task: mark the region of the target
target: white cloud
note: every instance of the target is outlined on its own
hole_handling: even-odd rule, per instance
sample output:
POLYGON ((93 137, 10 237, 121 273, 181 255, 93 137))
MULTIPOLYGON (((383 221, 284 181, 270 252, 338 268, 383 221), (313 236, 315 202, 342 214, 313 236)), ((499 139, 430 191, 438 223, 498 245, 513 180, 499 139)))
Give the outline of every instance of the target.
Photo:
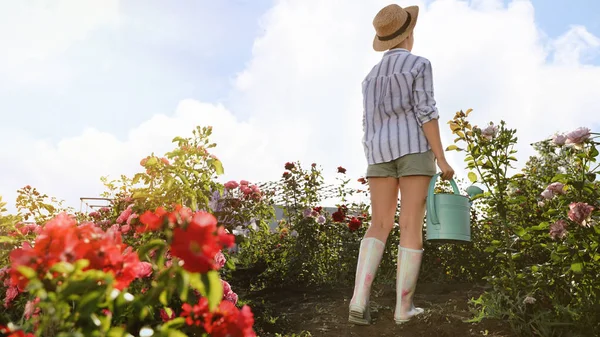
MULTIPOLYGON (((348 169, 349 174, 357 177, 365 171, 365 162, 361 144, 361 80, 381 55, 372 51, 372 17, 387 1, 295 0, 280 0, 263 18, 264 35, 255 40, 252 60, 234 82, 228 107, 189 100, 182 101, 174 114, 156 116, 130 132, 129 137, 122 141, 107 133, 87 129, 81 136, 53 144, 41 141, 25 140, 12 152, 0 154, 0 161, 17 163, 11 174, 17 180, 0 182, 0 191, 5 193, 26 184, 38 186, 46 192, 77 203, 77 197, 100 192, 99 176, 106 174, 130 173, 136 170, 140 158, 152 151, 161 153, 171 147, 170 140, 175 135, 187 135, 196 124, 214 125, 214 141, 218 142, 217 155, 224 161, 227 178, 261 180, 278 178, 286 161, 318 162, 330 173, 340 164, 348 169)), ((472 108, 474 124, 503 120, 519 131, 521 159, 532 153, 528 144, 551 134, 598 122, 597 114, 589 110, 600 105, 600 66, 585 65, 586 56, 599 52, 598 38, 577 25, 555 40, 548 40, 536 26, 533 7, 529 1, 517 0, 505 7, 497 0, 478 0, 471 3, 454 0, 437 0, 425 8, 422 1, 414 52, 432 60, 445 146, 453 140, 444 124, 458 110, 472 108)), ((451 155, 456 171, 463 169, 462 158, 451 155)), ((7 169, 1 168, 3 177, 7 169)))
POLYGON ((53 58, 64 52, 75 43, 84 39, 98 27, 117 23, 119 15, 119 0, 37 0, 33 1, 0 1, 0 40, 3 44, 3 51, 0 55, 0 75, 6 79, 10 79, 20 84, 53 84, 66 81, 68 77, 68 66, 53 58))

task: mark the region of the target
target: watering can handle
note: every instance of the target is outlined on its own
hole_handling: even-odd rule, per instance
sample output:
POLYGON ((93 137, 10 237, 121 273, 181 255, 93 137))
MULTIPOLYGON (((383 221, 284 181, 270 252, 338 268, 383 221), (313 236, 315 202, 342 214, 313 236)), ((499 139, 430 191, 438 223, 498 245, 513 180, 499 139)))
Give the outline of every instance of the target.
MULTIPOLYGON (((434 205, 434 191, 436 182, 438 178, 442 174, 438 173, 432 177, 429 186, 428 193, 426 201, 427 217, 431 217, 431 222, 434 224, 439 224, 439 220, 436 213, 434 205)), ((455 195, 460 195, 459 189, 454 179, 449 179, 453 189, 455 195)))

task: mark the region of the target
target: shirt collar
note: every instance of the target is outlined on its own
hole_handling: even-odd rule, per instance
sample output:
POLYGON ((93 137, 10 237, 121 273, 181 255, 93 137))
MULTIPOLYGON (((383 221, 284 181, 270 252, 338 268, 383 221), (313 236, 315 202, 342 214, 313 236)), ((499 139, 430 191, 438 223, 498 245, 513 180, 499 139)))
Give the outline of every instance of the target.
POLYGON ((401 53, 406 52, 410 52, 406 49, 402 48, 395 48, 390 50, 389 50, 385 52, 383 56, 387 56, 388 55, 401 53))

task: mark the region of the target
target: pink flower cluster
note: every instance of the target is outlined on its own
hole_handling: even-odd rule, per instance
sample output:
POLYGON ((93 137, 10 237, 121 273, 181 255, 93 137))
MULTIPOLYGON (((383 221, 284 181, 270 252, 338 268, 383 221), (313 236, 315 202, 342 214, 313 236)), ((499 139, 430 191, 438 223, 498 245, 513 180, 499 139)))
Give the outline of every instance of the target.
POLYGON ((570 220, 583 226, 589 227, 589 222, 591 219, 591 215, 594 208, 593 206, 586 204, 588 203, 579 202, 577 203, 571 203, 569 206, 570 210, 569 211, 568 216, 570 220))
POLYGON ((563 220, 559 220, 551 225, 550 226, 550 236, 555 240, 560 238, 561 239, 567 236, 567 232, 566 228, 568 225, 567 221, 563 220))
MULTIPOLYGON (((589 227, 592 213, 594 209, 594 207, 582 202, 578 202, 576 203, 571 203, 569 206, 568 218, 572 221, 584 227, 589 227)), ((568 233, 567 228, 569 223, 565 220, 561 219, 550 225, 549 233, 553 240, 565 238, 568 233)))
POLYGON ((586 127, 580 127, 565 134, 555 134, 552 138, 553 143, 558 146, 562 146, 565 145, 579 147, 586 141, 590 138, 591 134, 591 130, 586 127))
POLYGON ((251 184, 245 180, 241 180, 238 184, 238 182, 232 180, 225 183, 224 186, 226 190, 232 191, 239 188, 239 190, 246 198, 250 198, 258 200, 262 197, 262 193, 257 185, 251 184))
POLYGON ((545 199, 549 200, 553 198, 557 195, 562 195, 566 194, 565 185, 559 182, 555 182, 547 186, 547 187, 541 194, 541 196, 545 199))

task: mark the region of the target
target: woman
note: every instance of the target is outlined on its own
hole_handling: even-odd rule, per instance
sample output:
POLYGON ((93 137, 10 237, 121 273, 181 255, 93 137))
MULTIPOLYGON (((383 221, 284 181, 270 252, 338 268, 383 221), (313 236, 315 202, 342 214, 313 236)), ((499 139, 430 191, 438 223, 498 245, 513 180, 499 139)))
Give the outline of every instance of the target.
POLYGON ((379 11, 373 22, 376 32, 372 47, 377 51, 385 51, 381 61, 372 69, 363 82, 364 107, 363 124, 364 135, 363 144, 368 163, 367 174, 371 196, 372 222, 361 242, 357 266, 354 292, 350 305, 349 322, 364 325, 370 324, 369 301, 371 284, 378 268, 389 233, 393 227, 399 192, 401 196, 400 229, 401 233, 397 265, 395 320, 399 325, 424 311, 413 306, 413 298, 423 253, 422 229, 428 185, 432 176, 436 174, 436 160, 443 179, 447 180, 453 178, 454 172, 446 160, 441 142, 438 122, 439 118, 433 91, 432 70, 429 60, 411 53, 414 40, 413 31, 420 11, 417 6, 402 8, 397 5, 389 5, 379 11))

